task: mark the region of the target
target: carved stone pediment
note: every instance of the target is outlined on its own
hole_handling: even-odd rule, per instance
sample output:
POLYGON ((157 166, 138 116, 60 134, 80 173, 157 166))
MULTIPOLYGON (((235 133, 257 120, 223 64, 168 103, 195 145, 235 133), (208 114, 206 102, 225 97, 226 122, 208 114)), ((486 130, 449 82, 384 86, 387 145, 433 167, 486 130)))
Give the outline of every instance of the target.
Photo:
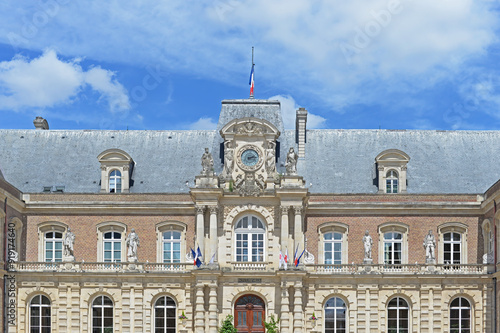
POLYGON ((265 188, 265 182, 264 178, 260 173, 256 178, 255 173, 251 172, 246 172, 244 178, 239 174, 235 183, 235 188, 241 196, 260 196, 263 192, 265 188))

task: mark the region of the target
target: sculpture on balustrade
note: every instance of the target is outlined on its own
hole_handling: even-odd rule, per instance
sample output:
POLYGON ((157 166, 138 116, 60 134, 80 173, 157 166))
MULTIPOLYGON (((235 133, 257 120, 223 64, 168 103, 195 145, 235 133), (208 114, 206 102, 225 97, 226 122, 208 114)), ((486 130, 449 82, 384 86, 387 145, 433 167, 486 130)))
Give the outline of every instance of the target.
POLYGON ((366 264, 370 264, 373 262, 372 259, 372 250, 373 242, 372 238, 369 234, 369 232, 367 229, 363 238, 364 250, 364 263, 366 264))
POLYGON ((201 174, 207 176, 211 176, 213 175, 213 171, 214 161, 211 153, 210 153, 208 148, 205 148, 205 152, 202 156, 201 161, 202 166, 202 170, 201 174))
POLYGON ((126 243, 128 247, 128 254, 127 252, 129 262, 136 262, 138 261, 137 254, 137 249, 139 245, 139 238, 136 232, 135 233, 135 229, 131 229, 131 233, 127 236, 126 243))
POLYGON ((70 228, 68 228, 63 241, 63 245, 64 249, 63 254, 63 261, 71 262, 75 260, 74 255, 74 246, 75 236, 72 232, 70 228))
POLYGON ((436 262, 435 257, 435 238, 432 232, 432 230, 429 230, 428 234, 425 236, 423 244, 424 247, 426 252, 426 263, 430 263, 433 264, 436 262))

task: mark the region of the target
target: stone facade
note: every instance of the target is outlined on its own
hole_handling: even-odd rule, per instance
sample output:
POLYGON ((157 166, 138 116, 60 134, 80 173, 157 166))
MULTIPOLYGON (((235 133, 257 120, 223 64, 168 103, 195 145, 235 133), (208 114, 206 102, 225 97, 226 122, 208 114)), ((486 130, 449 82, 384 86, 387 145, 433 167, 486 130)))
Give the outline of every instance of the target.
MULTIPOLYGON (((280 333, 323 332, 390 332, 390 327, 411 332, 459 332, 453 328, 457 320, 472 332, 500 333, 499 215, 495 204, 500 201, 500 187, 497 183, 482 193, 411 193, 411 183, 396 194, 383 193, 385 182, 375 181, 374 192, 357 194, 314 192, 303 176, 303 161, 308 158, 306 120, 308 111, 298 110, 297 174, 284 174, 288 148, 278 144, 288 142, 270 116, 255 117, 244 112, 245 101, 238 101, 238 117, 220 125, 219 154, 212 150, 210 168, 199 166, 204 146, 195 160, 198 171, 189 178, 187 194, 166 188, 162 193, 134 192, 134 182, 122 182, 127 190, 109 194, 109 184, 96 184, 96 191, 49 193, 21 192, 8 182, 8 170, 3 170, 6 180, 0 179, 0 199, 7 204, 0 208, 0 216, 13 230, 2 231, 4 244, 11 240, 19 256, 17 261, 2 259, 5 265, 4 276, 12 276, 16 289, 15 295, 6 299, 15 306, 14 321, 4 322, 7 332, 31 332, 40 317, 37 310, 50 311, 43 324, 53 332, 93 332, 93 325, 108 327, 117 332, 153 332, 160 326, 176 332, 215 332, 226 315, 233 315, 240 332, 263 332, 262 320, 280 317, 280 333), (58 244, 70 228, 74 235, 74 261, 58 260, 58 244), (128 262, 126 238, 133 228, 138 235, 137 262, 128 262), (435 236, 436 263, 427 263, 423 242, 430 229, 435 236), (372 262, 364 261, 363 237, 367 230, 372 238, 372 262), (454 318, 457 306, 468 313, 469 317, 454 318), (280 258, 286 252, 288 257, 286 270, 280 258), (395 306, 404 317, 393 318, 395 306), (96 304, 101 299, 109 299, 111 305, 96 304), (199 248, 201 266, 194 265, 199 248), (108 317, 95 314, 111 311, 108 317), (36 303, 38 299, 48 301, 45 305, 36 303), (300 260, 295 266, 295 251, 300 260)), ((133 164, 134 154, 123 147, 109 146, 125 157, 129 178, 141 164, 133 164)), ((372 170, 385 176, 392 164, 387 162, 382 171, 374 162, 372 170)), ((96 157, 96 174, 104 173, 103 180, 109 182, 107 171, 100 168, 96 157)))

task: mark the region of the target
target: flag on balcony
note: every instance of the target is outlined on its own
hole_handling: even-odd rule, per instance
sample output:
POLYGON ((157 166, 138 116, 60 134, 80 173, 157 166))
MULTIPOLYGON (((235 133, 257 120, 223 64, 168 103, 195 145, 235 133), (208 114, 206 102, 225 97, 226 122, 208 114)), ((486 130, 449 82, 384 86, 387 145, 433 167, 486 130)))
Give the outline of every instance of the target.
POLYGON ((216 253, 215 251, 209 262, 209 264, 214 264, 215 262, 216 253))
POLYGON ((288 250, 286 247, 284 258, 284 269, 287 270, 288 258, 288 250))
POLYGON ((195 251, 191 248, 190 247, 192 257, 193 259, 193 264, 196 265, 196 258, 197 256, 195 251))
POLYGON ((297 267, 299 265, 300 261, 301 258, 305 251, 305 248, 300 255, 301 256, 296 257, 295 260, 295 267, 297 267))
POLYGON ((199 247, 200 246, 198 246, 195 258, 194 263, 197 267, 200 267, 202 263, 203 262, 199 259, 202 257, 201 251, 199 247))
POLYGON ((281 269, 283 266, 284 265, 283 260, 283 255, 281 249, 279 252, 279 268, 281 269))

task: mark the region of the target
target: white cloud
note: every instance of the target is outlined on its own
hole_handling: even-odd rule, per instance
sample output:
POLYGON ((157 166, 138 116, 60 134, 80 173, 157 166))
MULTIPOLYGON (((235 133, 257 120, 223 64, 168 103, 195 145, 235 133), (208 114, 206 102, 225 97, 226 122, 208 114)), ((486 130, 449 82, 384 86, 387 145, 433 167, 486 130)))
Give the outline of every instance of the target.
POLYGON ((0 3, 0 42, 30 49, 39 49, 56 44, 62 55, 83 56, 102 61, 141 64, 158 64, 171 71, 188 73, 194 76, 245 84, 247 79, 250 46, 255 45, 257 87, 261 81, 303 100, 305 96, 330 110, 341 111, 352 104, 389 103, 388 93, 408 94, 429 89, 444 81, 452 82, 461 76, 463 65, 472 60, 480 60, 488 51, 488 47, 497 42, 495 33, 499 26, 500 17, 496 11, 497 1, 449 0, 359 0, 343 1, 261 0, 171 1, 154 4, 148 1, 120 2, 87 1, 83 2, 67 2, 47 17, 47 21, 36 26, 33 16, 45 10, 33 0, 20 9, 15 1, 0 3), (350 53, 343 52, 341 45, 349 47, 350 53))
POLYGON ((126 89, 118 82, 114 78, 113 72, 97 67, 92 68, 87 71, 83 70, 76 59, 69 61, 65 61, 58 58, 56 52, 52 50, 47 50, 39 57, 32 60, 18 56, 10 61, 0 62, 0 108, 18 110, 25 108, 48 108, 74 101, 82 92, 86 85, 100 94, 101 98, 107 101, 111 111, 121 111, 131 109, 126 89))
MULTIPOLYGON (((279 100, 281 104, 281 108, 283 119, 285 129, 295 129, 296 110, 300 107, 296 102, 292 96, 286 95, 277 95, 269 98, 271 100, 279 100)), ((307 119, 307 128, 309 129, 322 128, 326 121, 326 119, 320 116, 308 112, 307 119)))
POLYGON ((199 120, 189 125, 188 124, 188 129, 191 130, 215 130, 217 127, 217 123, 212 120, 214 119, 210 118, 200 118, 199 120))

